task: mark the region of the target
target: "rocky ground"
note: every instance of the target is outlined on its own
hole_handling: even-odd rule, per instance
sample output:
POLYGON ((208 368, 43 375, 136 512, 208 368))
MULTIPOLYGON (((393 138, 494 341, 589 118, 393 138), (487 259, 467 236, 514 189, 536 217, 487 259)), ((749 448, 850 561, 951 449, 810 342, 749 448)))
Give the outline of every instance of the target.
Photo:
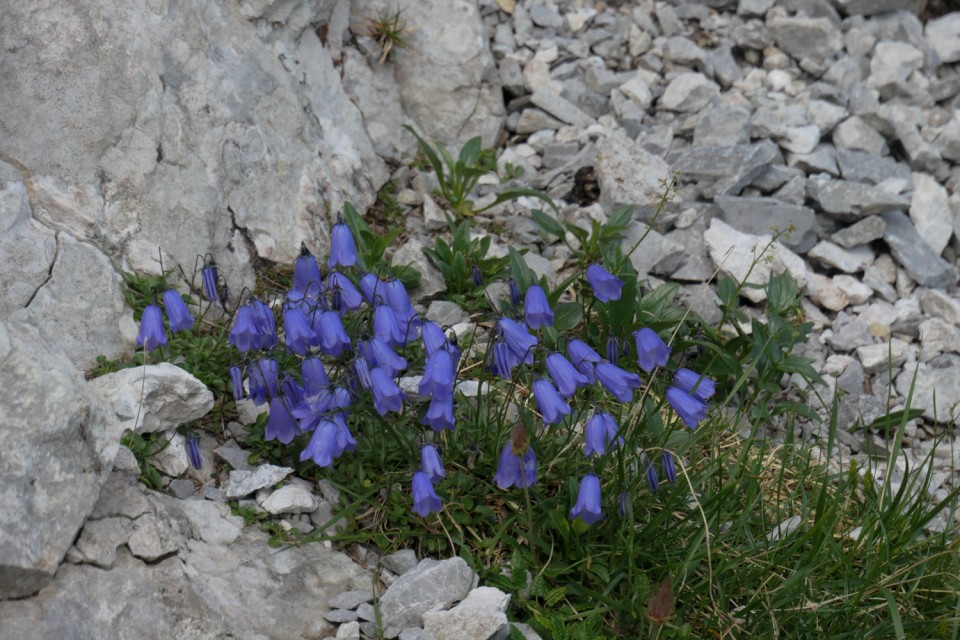
MULTIPOLYGON (((925 413, 909 423, 895 477, 932 454, 936 467, 930 493, 942 498, 960 482, 960 443, 952 422, 960 396, 960 298, 956 293, 960 229, 960 12, 924 21, 901 0, 737 0, 630 2, 461 0, 445 3, 438 16, 410 15, 413 45, 382 65, 368 63, 378 52, 358 21, 389 4, 359 0, 331 18, 324 38, 290 40, 282 34, 304 18, 274 8, 255 22, 288 71, 310 55, 327 55, 362 117, 371 146, 360 145, 354 159, 395 184, 408 234, 394 262, 414 261, 425 276, 418 294, 426 313, 451 325, 467 319, 460 309, 430 301, 444 292, 443 280, 419 250, 445 225, 433 196, 433 178, 403 164, 413 147, 401 133, 402 118, 385 105, 404 99, 408 112, 431 118, 463 140, 475 134, 502 145, 498 163, 524 169, 514 184, 542 189, 558 201, 564 220, 588 225, 627 203, 637 209, 627 247, 653 226, 632 262, 649 287, 668 280, 681 283, 681 299, 709 322, 720 319, 711 280, 717 271, 740 279, 774 229, 791 231, 772 246, 773 259, 751 273, 752 282, 788 269, 806 293, 804 311, 816 331, 801 353, 813 359, 828 384, 814 390, 829 403, 839 389, 841 457, 884 467, 866 452, 884 451, 884 437, 855 428, 904 405, 914 379, 913 404, 925 413), (415 77, 398 90, 383 79, 450 55, 454 41, 460 75, 448 80, 474 92, 471 124, 446 113, 443 100, 414 102, 410 95, 434 90, 415 77), (680 188, 663 213, 654 219, 655 206, 675 172, 680 188)), ((389 588, 380 601, 388 638, 502 638, 509 595, 479 586, 462 560, 419 561, 407 551, 380 559, 370 550, 352 549, 353 559, 320 544, 277 550, 266 545, 268 536, 229 512, 227 498, 268 511, 280 526, 307 531, 330 524, 335 489, 297 481, 286 468, 249 465, 241 448, 243 425, 233 424, 237 441, 202 440, 204 469, 187 474, 187 458, 179 440, 156 459, 159 469, 173 479, 164 495, 139 486, 129 450, 99 456, 106 482, 93 509, 52 582, 30 598, 0 601, 1 637, 358 638, 372 630, 372 569, 389 588), (212 475, 222 461, 233 467, 227 478, 212 475)), ((148 373, 146 409, 138 418, 142 371, 124 371, 89 389, 64 371, 59 379, 79 405, 94 407, 93 393, 111 409, 116 437, 127 426, 143 431, 167 430, 210 409, 209 392, 178 372, 158 367, 148 373)), ((477 229, 495 235, 494 251, 528 246, 530 267, 553 280, 571 266, 568 248, 547 242, 523 211, 537 202, 520 201, 476 218, 477 229)), ((11 325, 0 344, 30 380, 52 375, 26 348, 41 339, 23 327, 11 325)), ((256 146, 254 132, 236 131, 238 177, 256 146)), ((248 250, 267 254, 266 222, 248 221, 248 250)), ((56 241, 57 255, 93 261, 78 243, 64 236, 56 241)), ((483 183, 479 204, 492 200, 501 183, 494 177, 483 183)), ((319 93, 303 98, 313 110, 326 100, 334 110, 347 108, 319 93)), ((305 86, 322 86, 323 75, 305 62, 305 86)), ((817 446, 823 434, 801 425, 802 437, 817 446)), ((749 289, 747 299, 762 314, 763 293, 749 289)), ((357 169, 334 165, 332 182, 357 169)), ((809 393, 798 380, 783 381, 796 393, 809 393)))

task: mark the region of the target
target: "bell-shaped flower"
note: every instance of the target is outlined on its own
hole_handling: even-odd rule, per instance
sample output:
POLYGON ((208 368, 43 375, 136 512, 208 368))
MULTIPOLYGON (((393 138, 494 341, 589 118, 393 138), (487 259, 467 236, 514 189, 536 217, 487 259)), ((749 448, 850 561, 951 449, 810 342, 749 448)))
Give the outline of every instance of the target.
POLYGON ((399 412, 402 407, 402 403, 406 396, 389 375, 382 368, 376 367, 370 370, 371 388, 374 398, 374 406, 378 413, 382 416, 389 412, 399 412))
POLYGON ((357 443, 355 439, 352 435, 346 423, 345 413, 339 412, 334 414, 331 419, 337 425, 337 445, 341 453, 344 451, 351 452, 355 450, 357 443))
POLYGON ((487 369, 491 371, 496 375, 505 380, 511 380, 512 376, 512 366, 513 356, 505 342, 501 340, 498 340, 492 345, 490 359, 487 365, 487 369))
POLYGON ((408 294, 402 282, 396 279, 385 282, 383 286, 387 304, 394 311, 398 326, 403 336, 403 343, 416 339, 418 331, 422 323, 411 302, 408 294))
POLYGON ((611 393, 621 402, 628 402, 632 400, 633 396, 633 390, 640 386, 641 381, 638 375, 628 372, 606 361, 602 361, 596 365, 595 371, 597 380, 611 393))
POLYGON ((269 410, 269 414, 265 430, 264 438, 266 441, 277 440, 283 444, 289 444, 299 432, 297 422, 285 400, 282 396, 277 396, 270 399, 269 410))
POLYGON ((306 355, 310 347, 316 343, 317 337, 303 313, 298 307, 288 307, 283 314, 285 343, 288 350, 298 355, 306 355))
POLYGON ((371 389, 372 383, 370 376, 370 367, 366 359, 358 358, 354 362, 354 371, 361 386, 365 389, 371 389))
POLYGON ((243 398, 244 393, 242 377, 242 373, 239 366, 234 365, 229 367, 228 371, 231 381, 231 387, 233 398, 237 402, 243 398))
POLYGON ((536 483, 537 463, 535 452, 529 447, 520 453, 515 453, 512 442, 508 441, 505 445, 500 456, 495 481, 501 489, 507 489, 513 486, 521 487, 528 487, 536 483))
POLYGON ((556 424, 563 420, 563 416, 571 414, 572 410, 569 404, 562 399, 554 386, 546 378, 542 378, 535 381, 532 386, 533 394, 537 404, 538 408, 542 415, 544 424, 556 424))
POLYGON ((305 395, 310 396, 316 395, 323 389, 329 388, 330 380, 320 359, 316 356, 312 356, 304 359, 301 363, 301 378, 305 395))
POLYGON ((679 368, 674 375, 674 382, 676 386, 690 394, 694 397, 703 402, 707 402, 715 393, 715 385, 714 381, 691 370, 686 368, 679 368))
POLYGON ((428 476, 432 483, 436 484, 442 478, 446 477, 444 467, 441 459, 435 447, 431 444, 426 444, 421 449, 421 470, 428 476))
POLYGON ((706 419, 707 413, 707 405, 702 401, 677 387, 669 387, 666 392, 666 398, 668 402, 680 417, 686 426, 692 429, 696 429, 700 420, 706 419))
POLYGON ((268 398, 275 397, 279 392, 279 365, 273 358, 262 358, 248 368, 248 379, 249 395, 252 401, 258 406, 266 403, 268 398))
POLYGON ((620 340, 615 336, 611 336, 607 338, 606 347, 606 359, 612 364, 617 365, 618 363, 620 352, 620 340))
POLYGON ((314 430, 310 441, 301 453, 300 461, 312 460, 319 467, 332 467, 334 459, 340 455, 342 451, 338 443, 338 428, 335 422, 325 419, 320 421, 314 430))
POLYGON ((324 311, 320 313, 318 332, 319 336, 319 348, 322 353, 336 357, 346 350, 350 350, 351 346, 351 341, 344 327, 339 314, 334 311, 324 311))
POLYGON ((194 432, 188 435, 186 442, 186 446, 189 462, 194 469, 199 470, 202 468, 202 457, 199 448, 199 438, 194 432))
POLYGON ((219 292, 218 288, 219 278, 219 274, 217 265, 211 256, 205 263, 201 271, 201 276, 204 294, 205 298, 211 302, 215 302, 219 300, 219 292))
POLYGON ((622 445, 624 439, 618 435, 618 427, 614 419, 609 413, 596 411, 586 422, 585 433, 585 455, 589 456, 594 454, 604 455, 611 444, 622 445))
POLYGON ((440 510, 442 506, 441 500, 434 489, 433 484, 427 474, 423 471, 419 471, 414 474, 412 482, 413 497, 414 501, 413 511, 422 517, 425 517, 431 513, 440 510))
POLYGON ((401 329, 396 315, 393 309, 389 306, 385 304, 379 304, 374 308, 373 319, 373 324, 374 334, 386 344, 391 347, 401 346, 405 343, 406 335, 405 331, 401 329))
POLYGON ((644 458, 645 476, 646 481, 652 493, 656 493, 659 488, 659 479, 654 466, 648 459, 644 458))
POLYGON ((676 483, 676 470, 673 456, 669 451, 665 451, 662 456, 662 463, 664 475, 670 483, 676 483))
POLYGON ((524 301, 524 314, 527 325, 532 329, 537 329, 543 326, 553 326, 554 318, 554 313, 550 307, 545 293, 543 289, 540 285, 531 285, 527 290, 524 301))
POLYGON ((258 299, 254 299, 248 304, 252 307, 254 321, 258 334, 256 348, 263 349, 272 349, 277 343, 277 337, 275 317, 272 309, 265 303, 258 299))
POLYGON ((162 294, 163 302, 171 331, 174 333, 191 329, 195 322, 179 292, 173 289, 168 289, 162 294))
POLYGON ((365 273, 360 279, 359 283, 361 292, 368 304, 373 305, 376 301, 378 297, 385 302, 385 292, 383 283, 375 274, 369 273, 365 273))
POLYGON ((341 301, 341 308, 337 309, 337 305, 333 305, 335 309, 341 312, 348 310, 352 311, 359 309, 363 302, 363 296, 350 279, 345 275, 339 272, 333 271, 328 274, 327 281, 327 286, 330 291, 334 292, 334 296, 338 294, 341 301))
POLYGON ((483 273, 477 265, 473 265, 471 273, 471 279, 475 287, 483 287, 483 273))
POLYGON ((601 505, 601 489, 599 480, 595 474, 587 474, 582 478, 579 489, 577 501, 570 512, 570 519, 575 519, 579 516, 586 524, 591 525, 603 519, 603 515, 601 505))
POLYGON ((453 431, 455 424, 453 395, 452 394, 445 397, 440 397, 436 396, 431 399, 424 417, 421 421, 421 424, 428 425, 434 432, 439 432, 445 429, 453 431))
POLYGON ((248 305, 243 305, 237 311, 234 319, 234 323, 228 335, 228 342, 241 353, 245 353, 258 347, 260 341, 259 334, 254 316, 254 311, 252 306, 248 305))
POLYGON ((545 360, 546 369, 557 388, 560 394, 564 398, 568 398, 573 395, 577 388, 591 385, 589 380, 572 365, 568 359, 559 353, 551 353, 545 360))
POLYGON ((456 373, 450 354, 444 350, 438 350, 428 357, 425 364, 424 374, 419 384, 418 390, 419 396, 434 398, 452 396, 454 380, 456 373))
MULTIPOLYGON (((505 317, 501 317, 498 323, 499 333, 503 338, 517 363, 522 362, 526 364, 533 364, 533 349, 538 343, 538 339, 530 334, 524 325, 505 317)), ((511 368, 516 365, 511 365, 511 368)))
POLYGON ((662 367, 666 365, 670 356, 671 350, 663 341, 656 332, 648 328, 643 328, 633 333, 636 343, 638 364, 645 372, 650 373, 654 368, 658 366, 662 367))
POLYGON ((384 369, 391 377, 395 376, 401 371, 407 368, 408 364, 407 360, 399 355, 378 337, 375 336, 369 339, 360 341, 358 346, 360 354, 372 368, 378 366, 384 369))
POLYGON ((510 301, 513 306, 517 307, 521 304, 522 300, 520 291, 518 283, 511 277, 508 282, 508 289, 510 301))
POLYGON ((341 386, 333 388, 332 397, 332 406, 339 409, 344 410, 348 409, 352 404, 352 397, 348 389, 341 386))
POLYGON ((320 269, 316 259, 307 248, 304 243, 301 248, 301 253, 296 259, 294 265, 292 290, 306 295, 309 290, 316 293, 322 285, 320 269))
POLYGON ((602 302, 616 301, 620 299, 624 282, 612 274, 599 264, 593 264, 586 269, 586 276, 596 298, 602 302))
POLYGON ((591 384, 595 382, 596 378, 595 373, 595 365, 603 360, 597 353, 583 341, 578 339, 570 340, 567 346, 567 353, 570 360, 577 369, 588 379, 591 384))
POLYGON ((143 347, 148 351, 167 344, 167 339, 161 310, 159 306, 151 304, 145 307, 142 314, 140 323, 139 332, 136 343, 136 349, 143 347))
POLYGON ((356 246, 353 235, 348 225, 342 222, 334 223, 331 235, 331 239, 330 254, 328 260, 328 267, 332 268, 340 266, 345 267, 353 266, 357 261, 357 253, 356 246))

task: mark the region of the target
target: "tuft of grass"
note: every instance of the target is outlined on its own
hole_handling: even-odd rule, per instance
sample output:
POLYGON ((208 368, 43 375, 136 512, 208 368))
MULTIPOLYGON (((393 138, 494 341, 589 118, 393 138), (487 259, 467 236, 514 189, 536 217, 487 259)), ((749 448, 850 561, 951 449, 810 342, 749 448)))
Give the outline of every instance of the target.
POLYGON ((376 16, 367 18, 366 27, 366 35, 375 41, 378 53, 378 63, 382 64, 392 57, 397 49, 405 49, 409 47, 409 38, 414 30, 402 16, 402 10, 398 8, 392 9, 384 8, 379 11, 376 16))

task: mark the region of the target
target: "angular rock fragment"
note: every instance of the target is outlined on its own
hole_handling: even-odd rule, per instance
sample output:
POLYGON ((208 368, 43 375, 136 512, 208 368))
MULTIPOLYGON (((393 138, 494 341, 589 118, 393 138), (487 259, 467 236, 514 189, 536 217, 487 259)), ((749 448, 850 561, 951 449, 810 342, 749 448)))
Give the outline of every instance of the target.
POLYGON ((910 197, 894 194, 868 184, 837 180, 811 180, 807 183, 808 195, 819 203, 823 210, 841 220, 853 220, 861 216, 874 214, 892 210, 906 210, 910 205, 910 197))
POLYGON ((743 232, 757 235, 766 233, 789 232, 779 239, 786 247, 795 248, 804 243, 806 234, 813 232, 816 222, 814 211, 807 207, 785 203, 774 198, 756 197, 718 196, 714 201, 722 212, 721 217, 734 228, 743 232))
POLYGON ((881 216, 886 224, 884 239, 896 260, 919 285, 934 288, 946 288, 956 283, 958 278, 957 270, 950 264, 934 253, 933 249, 922 239, 906 215, 900 211, 888 211, 881 216))
POLYGON ((769 166, 780 160, 781 155, 776 145, 768 139, 756 144, 727 147, 720 146, 710 147, 693 147, 686 149, 680 153, 673 165, 674 170, 679 171, 681 181, 695 181, 698 192, 708 200, 720 195, 737 195, 769 166))

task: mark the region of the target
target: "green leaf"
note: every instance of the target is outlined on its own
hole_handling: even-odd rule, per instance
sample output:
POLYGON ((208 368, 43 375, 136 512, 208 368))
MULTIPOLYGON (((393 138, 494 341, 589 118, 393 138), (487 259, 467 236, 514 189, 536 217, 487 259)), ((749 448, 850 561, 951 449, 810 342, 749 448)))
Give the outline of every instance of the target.
POLYGON ((522 188, 517 188, 504 191, 490 204, 475 211, 478 213, 485 211, 504 202, 514 200, 525 196, 537 198, 548 204, 550 207, 559 212, 559 210, 550 197, 537 190, 522 188))
POLYGON ((553 327, 556 331, 561 332, 570 331, 578 326, 583 320, 583 310, 581 305, 576 302, 561 302, 556 305, 554 309, 555 314, 553 327))
POLYGON ((549 216, 539 209, 531 210, 531 217, 535 223, 548 233, 561 239, 565 237, 565 232, 563 227, 556 220, 549 216))
POLYGON ((469 167, 476 163, 480 156, 482 141, 480 136, 472 138, 461 148, 459 155, 459 162, 463 164, 464 166, 469 167))
POLYGON ((512 273, 521 291, 525 291, 534 281, 535 276, 533 272, 526 264, 521 254, 511 246, 508 248, 512 273))
POLYGON ((606 226, 621 227, 626 228, 632 220, 633 216, 633 206, 625 206, 615 211, 608 219, 606 226))

